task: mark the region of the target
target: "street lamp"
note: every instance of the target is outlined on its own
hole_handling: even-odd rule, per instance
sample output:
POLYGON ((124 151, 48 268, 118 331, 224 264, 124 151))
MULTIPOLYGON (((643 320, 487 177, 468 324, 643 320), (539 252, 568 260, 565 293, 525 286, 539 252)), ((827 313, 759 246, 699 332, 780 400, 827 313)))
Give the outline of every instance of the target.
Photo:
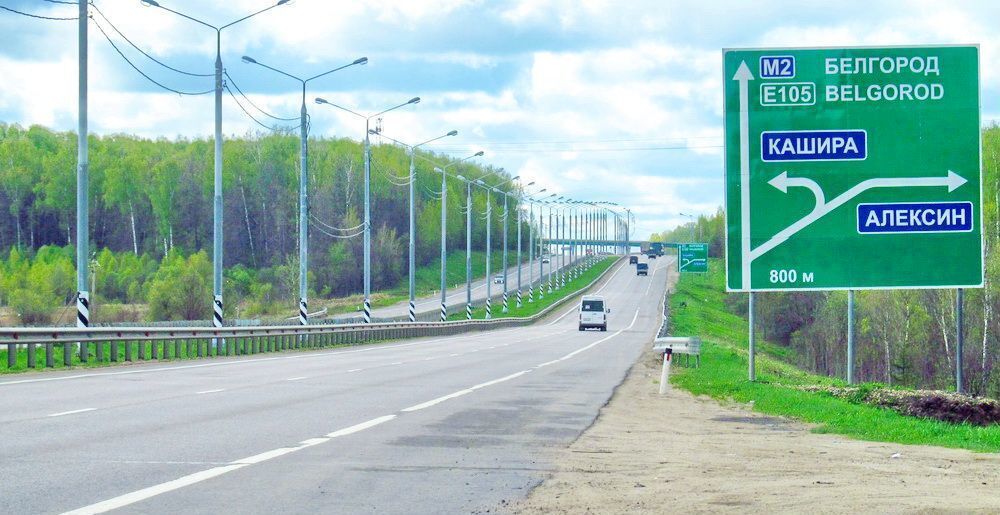
POLYGON ((447 133, 415 145, 409 145, 380 133, 379 135, 408 148, 409 158, 409 178, 408 182, 409 190, 409 234, 408 257, 409 268, 408 272, 409 286, 409 302, 408 315, 410 322, 416 322, 415 281, 415 209, 415 153, 417 148, 446 137, 457 136, 458 130, 452 130, 447 133))
MULTIPOLYGON (((529 285, 528 302, 532 304, 534 300, 533 275, 534 253, 534 203, 537 201, 531 197, 546 192, 547 188, 542 189, 525 196, 522 189, 522 201, 528 202, 529 208, 529 228, 528 245, 529 249, 528 272, 528 281, 529 285)), ((519 267, 519 293, 520 291, 520 269, 519 267)), ((535 183, 531 182, 528 186, 535 183)))
POLYGON ((287 3, 291 0, 280 0, 272 5, 224 25, 218 27, 167 7, 160 5, 156 0, 141 0, 143 5, 159 8, 209 28, 216 30, 216 46, 214 106, 215 125, 214 144, 214 186, 213 209, 213 303, 214 314, 213 321, 214 327, 221 327, 223 318, 223 283, 222 279, 223 261, 223 234, 222 169, 223 165, 222 142, 222 109, 223 69, 221 57, 221 31, 271 9, 287 3))
POLYGON ((243 56, 242 61, 249 64, 254 64, 301 82, 302 95, 300 113, 300 134, 299 221, 299 321, 301 325, 308 325, 307 295, 308 291, 307 275, 308 265, 308 169, 307 165, 308 147, 308 130, 306 100, 306 84, 313 80, 354 65, 365 65, 368 61, 367 57, 358 58, 352 62, 307 78, 301 78, 260 62, 248 56, 243 56))
POLYGON ((499 189, 499 186, 507 184, 520 178, 519 175, 505 180, 490 187, 493 192, 503 195, 504 201, 504 205, 502 217, 503 223, 503 235, 502 239, 503 243, 502 259, 503 277, 502 302, 502 312, 505 313, 509 312, 507 283, 508 277, 508 224, 509 216, 507 192, 499 189))
POLYGON ((698 230, 698 242, 702 239, 701 233, 701 229, 700 224, 697 223, 697 217, 698 216, 684 213, 677 213, 681 216, 688 218, 692 221, 691 237, 693 241, 695 234, 694 236, 695 226, 698 230))
MULTIPOLYGON (((441 270, 440 274, 441 290, 440 318, 442 322, 447 321, 447 301, 446 297, 447 291, 446 276, 447 278, 446 234, 447 214, 447 170, 467 160, 484 155, 484 151, 479 151, 474 154, 457 160, 452 161, 441 168, 434 169, 442 174, 441 222, 441 270)), ((467 266, 470 261, 470 257, 467 254, 467 266)))
POLYGON ((365 120, 364 159, 364 175, 365 181, 364 200, 364 241, 363 245, 364 261, 364 322, 367 324, 371 323, 371 227, 370 204, 370 132, 369 127, 371 119, 405 106, 420 103, 420 97, 415 97, 405 102, 368 116, 328 101, 318 97, 314 99, 317 104, 329 105, 365 120))
MULTIPOLYGON (((517 227, 517 308, 522 307, 522 224, 521 213, 522 215, 521 205, 523 198, 524 188, 535 184, 535 181, 532 181, 527 184, 522 184, 518 189, 518 200, 515 220, 517 227)), ((529 272, 530 270, 530 254, 529 256, 529 272)), ((530 244, 530 229, 529 231, 529 246, 530 244)))

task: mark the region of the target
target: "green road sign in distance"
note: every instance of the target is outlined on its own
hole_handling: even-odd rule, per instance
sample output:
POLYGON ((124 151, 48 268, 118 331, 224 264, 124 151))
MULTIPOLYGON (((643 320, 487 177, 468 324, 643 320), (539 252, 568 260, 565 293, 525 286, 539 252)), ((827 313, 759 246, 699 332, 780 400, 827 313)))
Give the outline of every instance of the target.
POLYGON ((678 245, 678 271, 684 273, 689 272, 700 273, 704 273, 708 271, 708 245, 703 243, 682 243, 678 245))
POLYGON ((724 50, 727 286, 732 291, 764 290, 973 287, 983 285, 981 201, 979 50, 976 46, 724 50))

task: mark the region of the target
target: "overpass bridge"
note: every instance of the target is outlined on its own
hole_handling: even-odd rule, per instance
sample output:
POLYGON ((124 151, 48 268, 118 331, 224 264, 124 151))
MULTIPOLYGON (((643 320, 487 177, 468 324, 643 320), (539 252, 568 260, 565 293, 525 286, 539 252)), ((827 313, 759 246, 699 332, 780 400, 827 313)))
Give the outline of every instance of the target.
MULTIPOLYGON (((588 239, 578 239, 554 238, 552 239, 543 239, 542 243, 548 245, 571 245, 594 246, 607 246, 611 247, 620 246, 624 243, 620 240, 588 239)), ((645 240, 631 240, 627 243, 629 247, 637 247, 641 249, 648 249, 652 242, 645 240)), ((662 244, 664 248, 678 248, 678 242, 657 242, 662 244)))

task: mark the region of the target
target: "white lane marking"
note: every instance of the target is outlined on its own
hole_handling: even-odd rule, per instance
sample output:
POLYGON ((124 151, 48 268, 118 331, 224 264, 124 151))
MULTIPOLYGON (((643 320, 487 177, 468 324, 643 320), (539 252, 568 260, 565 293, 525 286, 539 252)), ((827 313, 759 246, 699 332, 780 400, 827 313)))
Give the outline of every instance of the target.
POLYGON ((306 379, 309 377, 307 376, 299 376, 297 377, 287 378, 286 381, 296 381, 306 379))
POLYGON ((298 447, 285 447, 267 451, 232 462, 232 464, 237 464, 248 465, 255 464, 294 452, 300 448, 298 447))
POLYGON ((170 481, 125 494, 120 496, 67 512, 63 515, 72 515, 97 514, 120 508, 172 491, 217 477, 239 469, 326 442, 331 439, 356 433, 394 419, 397 415, 388 415, 374 419, 330 433, 324 437, 305 440, 298 447, 286 447, 268 451, 223 465, 195 473, 170 481))
POLYGON ((92 411, 96 410, 98 408, 84 408, 80 409, 68 411, 49 414, 46 416, 51 417, 56 417, 74 414, 92 411))
POLYGON ((198 395, 208 394, 212 393, 216 393, 224 391, 226 389, 220 388, 218 389, 213 389, 195 392, 198 395))
POLYGON ((590 349, 599 344, 609 340, 632 328, 637 320, 639 313, 639 309, 637 308, 631 323, 627 327, 616 332, 610 335, 569 353, 557 359, 543 363, 534 367, 536 369, 542 368, 563 361, 567 360, 578 354, 590 349))
POLYGON ((522 371, 514 373, 504 377, 497 379, 478 384, 469 388, 469 390, 476 390, 480 389, 497 384, 517 378, 530 372, 532 370, 522 370, 522 371))
POLYGON ((348 373, 362 371, 365 369, 361 368, 354 368, 356 369, 351 369, 347 370, 348 373))
POLYGON ((472 350, 468 350, 467 353, 473 353, 478 352, 478 349, 470 349, 472 350))
POLYGON ((436 357, 426 357, 428 358, 424 358, 423 361, 430 361, 436 359, 436 357))
POLYGON ((401 412, 411 412, 421 410, 435 405, 473 392, 474 390, 470 388, 461 390, 412 406, 402 409, 401 412))
POLYGON ((81 515, 102 513, 136 503, 149 498, 207 480, 247 466, 242 464, 220 466, 191 474, 171 481, 143 489, 64 513, 64 515, 81 515))
POLYGON ((491 350, 496 348, 496 346, 491 346, 487 348, 487 349, 491 350))
POLYGON ((392 420, 397 416, 393 414, 380 417, 336 431, 330 433, 326 435, 329 438, 335 438, 348 435, 359 432, 392 420))
POLYGON ((449 357, 456 357, 460 355, 461 354, 455 353, 451 354, 450 353, 449 357))
POLYGON ((391 365, 400 365, 405 363, 401 361, 399 362, 395 362, 389 364, 391 365))

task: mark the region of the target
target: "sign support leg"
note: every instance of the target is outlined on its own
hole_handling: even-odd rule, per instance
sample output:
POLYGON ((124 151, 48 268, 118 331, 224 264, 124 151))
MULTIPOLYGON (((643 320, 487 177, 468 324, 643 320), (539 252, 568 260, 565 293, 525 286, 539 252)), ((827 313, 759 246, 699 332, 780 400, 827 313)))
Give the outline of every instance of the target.
POLYGON ((749 370, 749 381, 756 381, 755 362, 755 348, 754 303, 754 293, 750 291, 749 296, 748 316, 749 326, 749 350, 748 354, 749 370))
POLYGON ((847 309, 847 365, 846 380, 849 385, 855 384, 855 321, 854 290, 848 290, 847 309))
POLYGON ((956 344, 956 358, 955 362, 956 368, 955 374, 956 380, 956 393, 964 393, 963 380, 963 364, 964 330, 964 315, 963 311, 964 297, 964 289, 957 289, 956 312, 956 327, 957 331, 956 344))

